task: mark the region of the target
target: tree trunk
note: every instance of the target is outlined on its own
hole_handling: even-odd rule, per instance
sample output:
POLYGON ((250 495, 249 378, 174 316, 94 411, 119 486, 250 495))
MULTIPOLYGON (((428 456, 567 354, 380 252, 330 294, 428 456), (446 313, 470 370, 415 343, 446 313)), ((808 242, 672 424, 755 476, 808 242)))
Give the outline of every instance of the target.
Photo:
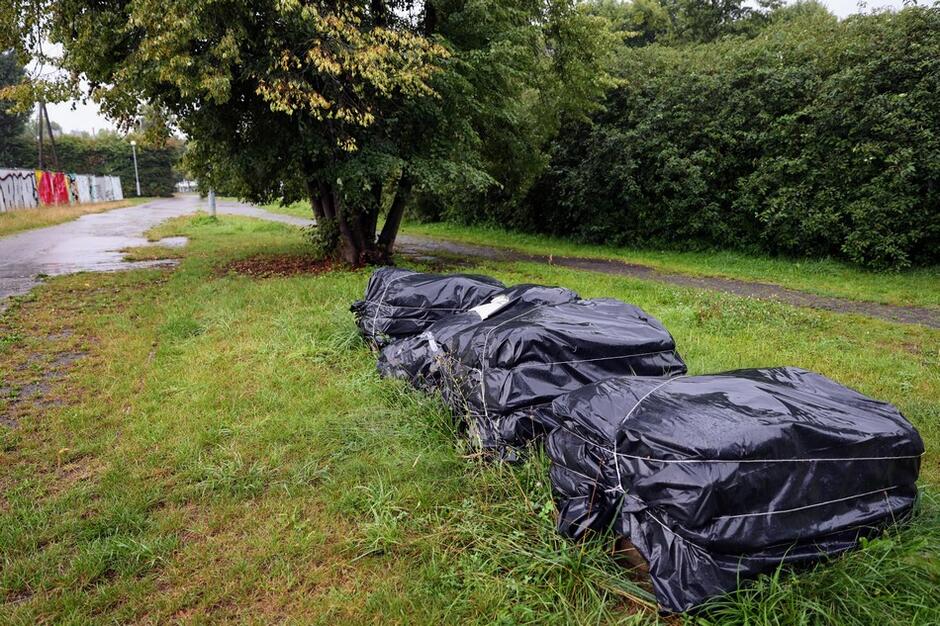
POLYGON ((403 179, 398 186, 398 191, 391 207, 381 235, 376 239, 378 210, 372 208, 364 210, 344 205, 335 190, 326 184, 309 182, 307 188, 313 211, 319 225, 324 229, 336 227, 338 234, 334 249, 343 260, 353 266, 360 266, 366 264, 387 264, 391 262, 391 255, 404 208, 410 194, 411 184, 403 179))
POLYGON ((433 4, 432 0, 427 0, 425 3, 425 10, 422 27, 425 36, 429 36, 432 35, 437 27, 437 23, 438 19, 437 12, 433 4))
POLYGON ((397 190, 384 225, 376 244, 380 254, 390 260, 405 208, 411 196, 412 188, 412 181, 404 174, 399 181, 397 190))
POLYGON ((351 222, 347 214, 349 210, 338 204, 336 194, 330 191, 330 200, 338 226, 340 235, 340 253, 344 260, 351 265, 358 266, 363 263, 364 241, 361 231, 356 231, 357 222, 351 222))
POLYGON ((312 181, 308 181, 306 186, 307 188, 307 193, 311 203, 311 207, 316 221, 318 225, 322 225, 326 219, 323 209, 322 202, 322 198, 317 184, 312 181))

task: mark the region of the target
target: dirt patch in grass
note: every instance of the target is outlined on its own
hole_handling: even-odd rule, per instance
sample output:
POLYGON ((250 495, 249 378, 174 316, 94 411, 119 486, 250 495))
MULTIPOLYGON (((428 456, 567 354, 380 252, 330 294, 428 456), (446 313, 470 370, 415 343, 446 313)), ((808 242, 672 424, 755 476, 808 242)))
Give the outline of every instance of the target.
POLYGON ((258 255, 229 262, 219 268, 218 273, 222 275, 237 274, 259 278, 284 277, 302 274, 320 274, 333 271, 342 267, 341 263, 328 259, 320 259, 312 256, 302 255, 258 255))
MULTIPOLYGON (((57 353, 39 369, 22 365, 15 368, 15 373, 21 376, 12 376, 0 386, 0 424, 9 427, 17 426, 19 418, 31 409, 38 410, 63 404, 65 400, 52 393, 54 384, 63 378, 74 363, 88 354, 79 351, 57 353)), ((30 355, 29 359, 35 359, 35 355, 30 355)))
POLYGON ((465 259, 533 262, 599 273, 618 275, 700 289, 719 291, 745 297, 776 300, 795 306, 827 310, 839 313, 853 313, 905 324, 920 324, 933 328, 940 328, 940 312, 932 308, 913 306, 901 306, 817 295, 772 284, 738 279, 694 276, 662 271, 652 267, 615 260, 534 254, 507 249, 411 236, 403 236, 398 239, 397 249, 405 255, 427 259, 429 255, 443 255, 465 259))

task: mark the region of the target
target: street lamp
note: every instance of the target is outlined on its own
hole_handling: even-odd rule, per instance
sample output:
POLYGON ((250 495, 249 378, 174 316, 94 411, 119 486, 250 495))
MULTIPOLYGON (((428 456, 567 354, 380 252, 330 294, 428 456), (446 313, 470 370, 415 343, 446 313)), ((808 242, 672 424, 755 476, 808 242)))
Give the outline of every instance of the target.
POLYGON ((135 172, 136 194, 139 197, 141 194, 139 177, 137 160, 136 153, 136 146, 137 142, 135 140, 131 140, 130 145, 131 143, 132 148, 134 167, 135 172))

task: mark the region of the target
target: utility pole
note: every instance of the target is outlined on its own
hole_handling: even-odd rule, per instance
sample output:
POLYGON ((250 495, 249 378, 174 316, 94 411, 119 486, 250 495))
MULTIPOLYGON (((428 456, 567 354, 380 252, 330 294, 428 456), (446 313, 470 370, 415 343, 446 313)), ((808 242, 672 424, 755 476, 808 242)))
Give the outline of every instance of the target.
POLYGON ((131 140, 133 159, 135 175, 136 191, 136 195, 140 198, 141 192, 140 185, 136 152, 136 140, 131 140))
POLYGON ((41 107, 44 114, 46 125, 48 131, 53 161, 53 169, 58 171, 59 167, 53 131, 51 123, 44 101, 41 101, 41 107))
POLYGON ((43 170, 43 130, 43 108, 41 102, 39 103, 37 116, 38 142, 38 169, 43 170))

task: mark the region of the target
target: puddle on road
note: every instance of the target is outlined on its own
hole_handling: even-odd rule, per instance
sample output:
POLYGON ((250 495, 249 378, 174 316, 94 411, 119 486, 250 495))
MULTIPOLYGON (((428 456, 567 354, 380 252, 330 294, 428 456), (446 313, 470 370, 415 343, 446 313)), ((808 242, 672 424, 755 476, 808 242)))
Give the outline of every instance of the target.
POLYGON ((24 294, 37 285, 43 277, 64 275, 81 272, 109 272, 157 268, 174 267, 179 264, 179 259, 164 259, 133 261, 127 260, 122 250, 150 245, 176 249, 184 247, 189 241, 186 236, 171 236, 152 243, 141 237, 113 236, 76 236, 64 241, 47 251, 42 263, 21 265, 12 263, 0 268, 0 311, 5 310, 9 303, 6 297, 24 294))
POLYGON ((188 238, 184 236, 172 236, 163 238, 153 243, 153 245, 172 248, 183 248, 188 242, 188 238))

